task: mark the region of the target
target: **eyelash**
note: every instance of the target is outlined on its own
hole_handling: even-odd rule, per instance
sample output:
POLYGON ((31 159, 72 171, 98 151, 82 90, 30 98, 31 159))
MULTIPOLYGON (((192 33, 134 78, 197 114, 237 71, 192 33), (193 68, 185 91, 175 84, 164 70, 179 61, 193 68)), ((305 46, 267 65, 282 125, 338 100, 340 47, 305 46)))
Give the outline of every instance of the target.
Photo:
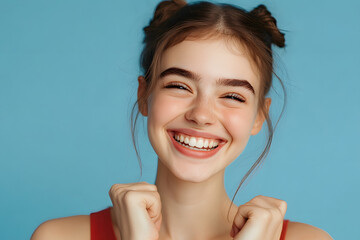
POLYGON ((241 96, 235 93, 232 93, 227 95, 223 98, 227 98, 229 99, 238 101, 244 103, 245 101, 241 96))
POLYGON ((177 83, 171 83, 167 85, 166 84, 165 88, 175 88, 183 90, 187 90, 190 91, 188 87, 183 84, 177 83))
MULTIPOLYGON (((170 83, 164 87, 167 88, 175 88, 183 90, 187 90, 190 91, 188 87, 183 84, 179 83, 170 83)), ((245 101, 241 96, 235 93, 231 93, 223 97, 228 99, 238 101, 242 103, 246 102, 245 101)))

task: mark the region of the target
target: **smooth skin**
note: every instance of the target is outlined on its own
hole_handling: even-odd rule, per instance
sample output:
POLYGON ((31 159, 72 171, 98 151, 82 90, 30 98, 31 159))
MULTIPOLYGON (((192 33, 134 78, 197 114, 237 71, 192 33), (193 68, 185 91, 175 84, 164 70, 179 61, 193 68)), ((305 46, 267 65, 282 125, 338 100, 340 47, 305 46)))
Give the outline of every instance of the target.
MULTIPOLYGON (((264 117, 259 110, 258 104, 260 85, 259 74, 241 45, 222 38, 212 38, 209 39, 186 40, 166 50, 161 59, 160 72, 173 68, 184 70, 191 75, 174 71, 158 79, 156 85, 147 102, 139 106, 140 113, 148 118, 148 132, 150 141, 158 157, 158 170, 155 185, 142 182, 130 184, 114 184, 108 192, 114 206, 111 210, 113 226, 117 239, 135 240, 176 239, 196 240, 223 239, 248 240, 279 240, 287 206, 286 202, 272 197, 258 196, 238 207, 233 204, 228 219, 227 215, 231 201, 224 188, 224 169, 241 154, 251 136, 256 134, 260 131, 264 121, 264 117), (223 139, 223 144, 216 154, 207 158, 198 158, 185 155, 176 149, 169 133, 178 129, 190 129, 199 133, 209 133, 223 139), (254 91, 249 90, 248 85, 240 84, 229 86, 227 79, 238 79, 251 85, 254 91)), ((74 216, 65 218, 50 220, 40 225, 31 238, 32 240, 55 239, 90 239, 90 223, 89 216, 74 216)), ((289 222, 286 240, 325 240, 332 239, 327 233, 320 229, 303 223, 289 222)), ((144 95, 146 88, 145 79, 140 75, 139 80, 138 96, 144 95)), ((272 100, 267 98, 265 108, 269 109, 272 100)))

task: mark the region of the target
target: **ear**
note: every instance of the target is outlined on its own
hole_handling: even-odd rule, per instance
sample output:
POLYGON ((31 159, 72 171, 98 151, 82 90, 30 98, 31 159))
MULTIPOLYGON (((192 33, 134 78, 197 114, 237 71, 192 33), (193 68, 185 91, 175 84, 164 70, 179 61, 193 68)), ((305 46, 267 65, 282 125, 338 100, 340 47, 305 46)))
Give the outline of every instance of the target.
POLYGON ((258 111, 253 127, 251 131, 251 135, 255 135, 259 133, 262 127, 264 122, 266 119, 265 114, 268 114, 269 112, 270 107, 271 103, 271 98, 266 98, 264 104, 264 111, 266 112, 260 111, 258 111))
POLYGON ((146 94, 147 84, 145 79, 144 76, 139 76, 138 79, 139 86, 138 87, 137 96, 139 112, 144 116, 146 116, 148 115, 147 108, 147 102, 141 97, 144 96, 146 94))

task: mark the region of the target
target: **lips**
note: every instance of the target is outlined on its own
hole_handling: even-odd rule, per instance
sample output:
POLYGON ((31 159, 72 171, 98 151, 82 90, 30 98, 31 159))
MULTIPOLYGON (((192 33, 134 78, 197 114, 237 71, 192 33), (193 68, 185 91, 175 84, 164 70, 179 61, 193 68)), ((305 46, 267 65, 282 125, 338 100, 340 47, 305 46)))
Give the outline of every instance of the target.
POLYGON ((176 150, 177 150, 184 155, 191 157, 198 158, 208 158, 216 154, 227 141, 222 138, 212 134, 200 132, 190 129, 173 129, 168 131, 169 135, 174 146, 176 150))
POLYGON ((193 148, 196 150, 210 150, 217 147, 219 143, 219 141, 215 139, 209 139, 200 137, 196 137, 183 134, 184 133, 175 132, 174 136, 173 137, 176 141, 180 143, 186 147, 193 148))

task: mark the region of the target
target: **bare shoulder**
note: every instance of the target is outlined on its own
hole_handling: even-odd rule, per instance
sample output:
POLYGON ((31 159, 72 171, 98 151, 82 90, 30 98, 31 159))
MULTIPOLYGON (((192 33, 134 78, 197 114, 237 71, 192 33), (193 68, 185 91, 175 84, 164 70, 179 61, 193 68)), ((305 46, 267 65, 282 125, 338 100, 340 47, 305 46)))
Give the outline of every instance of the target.
POLYGON ((308 224, 297 222, 289 222, 286 234, 286 240, 333 240, 333 239, 328 233, 321 229, 308 224))
POLYGON ((39 226, 34 232, 30 240, 50 240, 48 239, 55 240, 70 240, 74 239, 79 240, 90 240, 90 215, 76 215, 78 216, 73 216, 49 220, 39 225, 39 226))

